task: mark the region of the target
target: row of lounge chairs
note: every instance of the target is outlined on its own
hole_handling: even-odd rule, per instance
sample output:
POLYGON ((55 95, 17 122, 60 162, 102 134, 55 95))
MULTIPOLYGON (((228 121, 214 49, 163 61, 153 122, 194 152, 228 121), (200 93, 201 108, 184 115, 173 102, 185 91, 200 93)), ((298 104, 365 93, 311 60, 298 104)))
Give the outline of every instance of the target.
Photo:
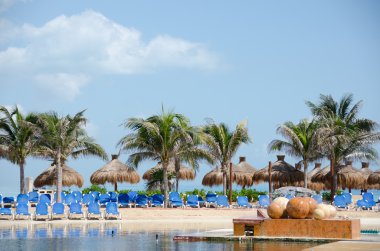
POLYGON ((42 219, 48 220, 61 219, 65 218, 72 219, 78 218, 82 219, 85 218, 90 219, 94 218, 101 219, 110 219, 112 218, 121 219, 121 214, 118 209, 118 206, 116 202, 107 202, 104 213, 100 209, 100 204, 96 202, 92 202, 88 204, 86 212, 83 208, 82 204, 75 202, 71 203, 68 207, 68 210, 65 209, 65 205, 62 203, 56 203, 52 204, 50 212, 49 211, 49 206, 47 203, 41 202, 36 204, 36 208, 34 214, 31 214, 29 210, 29 203, 17 203, 14 211, 10 208, 0 208, 0 218, 6 218, 10 220, 17 219, 33 219, 37 220, 42 219))
POLYGON ((358 200, 357 201, 355 205, 353 205, 352 197, 352 193, 342 193, 344 194, 334 196, 334 205, 338 208, 347 209, 351 209, 353 208, 359 210, 357 209, 372 210, 376 205, 376 200, 375 202, 373 193, 369 192, 366 192, 362 194, 362 199, 358 200))

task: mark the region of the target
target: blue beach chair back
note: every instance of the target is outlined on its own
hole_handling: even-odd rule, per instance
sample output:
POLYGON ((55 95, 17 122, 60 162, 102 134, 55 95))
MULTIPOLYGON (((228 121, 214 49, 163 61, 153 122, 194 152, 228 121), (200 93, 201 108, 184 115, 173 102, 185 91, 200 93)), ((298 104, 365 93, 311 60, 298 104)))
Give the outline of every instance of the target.
POLYGON ((367 193, 363 193, 362 196, 363 200, 370 202, 375 200, 374 199, 373 193, 369 192, 365 192, 367 193))
POLYGON ((33 203, 37 203, 39 198, 39 196, 38 192, 34 191, 32 191, 28 193, 28 198, 29 202, 33 203))
POLYGON ((99 198, 99 202, 101 205, 105 205, 106 203, 110 202, 110 195, 108 194, 101 194, 99 198))
POLYGON ((18 204, 27 204, 29 202, 29 198, 27 194, 18 194, 16 201, 18 204))
POLYGON ((51 205, 51 201, 50 194, 41 194, 39 198, 39 203, 48 203, 46 204, 51 205))
POLYGON ((339 208, 346 208, 347 206, 345 197, 342 195, 336 195, 334 198, 334 205, 339 208))
POLYGON ((44 216, 48 215, 48 204, 44 203, 38 203, 36 206, 36 215, 44 215, 44 216))
POLYGON ((139 194, 136 199, 136 202, 135 202, 137 206, 147 206, 148 204, 148 197, 145 195, 139 194))
POLYGON ((67 194, 65 198, 65 200, 64 200, 66 205, 70 205, 72 203, 77 203, 78 201, 76 199, 74 194, 67 194))
POLYGON ((83 197, 82 202, 83 204, 88 205, 90 203, 95 202, 95 199, 93 195, 91 194, 84 194, 83 197))
POLYGON ((174 192, 170 192, 169 196, 169 200, 172 201, 182 201, 178 192, 172 191, 174 192))
POLYGON ((258 198, 259 202, 259 206, 262 207, 266 208, 267 207, 269 206, 270 202, 269 196, 267 195, 259 195, 258 198))
POLYGON ((13 204, 15 202, 15 198, 13 197, 3 197, 3 203, 9 203, 13 204))
POLYGON ((94 198, 96 203, 97 201, 98 203, 100 196, 100 192, 96 191, 91 191, 90 193, 94 198))
POLYGON ((216 197, 218 196, 214 193, 207 193, 206 196, 206 202, 211 203, 215 203, 216 201, 216 197))
POLYGON ((312 195, 312 198, 319 204, 323 203, 322 202, 322 196, 320 195, 312 195))
POLYGON ((243 207, 251 207, 251 206, 248 201, 248 197, 246 196, 238 196, 237 198, 237 202, 238 206, 243 207))
POLYGON ((198 196, 196 195, 191 194, 187 196, 187 205, 193 207, 199 207, 199 205, 198 196))
POLYGON ((1 193, 0 196, 0 207, 2 207, 3 197, 1 193))
POLYGON ((88 212, 92 214, 101 214, 100 209, 100 204, 96 202, 92 202, 88 204, 88 212))
POLYGON ((52 209, 52 213, 57 215, 61 215, 65 213, 65 211, 64 204, 62 203, 57 203, 57 202, 53 204, 52 209))
POLYGON ((118 215, 119 213, 119 212, 118 208, 117 203, 113 202, 110 202, 106 204, 106 212, 107 214, 118 215))
POLYGON ((82 209, 82 208, 81 204, 77 203, 78 202, 74 202, 69 205, 71 215, 72 214, 83 214, 82 209))
POLYGON ((132 191, 128 192, 128 194, 130 201, 135 202, 136 199, 138 194, 136 191, 132 191))
POLYGON ((76 201, 80 203, 82 202, 82 193, 79 191, 74 191, 73 190, 72 195, 74 195, 76 201))
POLYGON ((348 205, 352 203, 352 194, 350 193, 344 193, 343 195, 345 199, 346 204, 348 205))
POLYGON ((226 195, 218 195, 217 198, 217 206, 220 207, 229 207, 228 199, 226 195))
POLYGON ((118 196, 116 192, 112 191, 108 192, 108 193, 110 197, 110 202, 117 202, 117 200, 118 196))
POLYGON ((17 204, 16 207, 16 214, 19 215, 30 215, 29 210, 29 205, 25 203, 20 203, 22 204, 17 204))
POLYGON ((118 203, 122 206, 129 206, 130 204, 130 200, 128 194, 119 194, 118 197, 118 203))
MULTIPOLYGON (((66 195, 65 192, 62 191, 61 194, 61 201, 64 202, 65 200, 66 195)), ((58 197, 57 193, 54 193, 54 202, 57 202, 58 197)))
POLYGON ((157 206, 163 206, 164 200, 164 196, 161 194, 154 194, 152 197, 152 205, 157 206))

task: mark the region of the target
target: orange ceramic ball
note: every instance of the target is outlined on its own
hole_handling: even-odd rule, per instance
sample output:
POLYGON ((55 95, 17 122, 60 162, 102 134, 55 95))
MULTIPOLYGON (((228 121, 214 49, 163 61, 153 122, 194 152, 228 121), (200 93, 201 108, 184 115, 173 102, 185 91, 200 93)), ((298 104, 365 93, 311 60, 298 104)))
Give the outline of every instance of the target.
POLYGON ((307 201, 303 198, 299 197, 295 197, 288 201, 287 208, 286 210, 288 214, 291 218, 299 219, 303 219, 307 217, 309 213, 309 205, 307 201))
POLYGON ((313 218, 313 213, 316 208, 317 208, 318 204, 315 199, 314 199, 310 197, 305 197, 307 198, 304 198, 307 202, 309 206, 309 212, 307 218, 313 218))
POLYGON ((274 219, 278 219, 282 218, 285 210, 283 209, 279 203, 273 202, 268 206, 267 212, 270 218, 274 219))

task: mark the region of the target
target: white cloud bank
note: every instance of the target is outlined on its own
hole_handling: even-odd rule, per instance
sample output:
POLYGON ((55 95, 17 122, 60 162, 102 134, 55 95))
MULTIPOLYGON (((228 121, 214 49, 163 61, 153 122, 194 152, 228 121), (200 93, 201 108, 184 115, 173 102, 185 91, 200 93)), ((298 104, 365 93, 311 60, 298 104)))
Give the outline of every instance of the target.
POLYGON ((86 11, 77 15, 69 16, 61 15, 49 21, 40 27, 27 24, 16 26, 5 20, 0 20, 0 34, 4 34, 0 40, 0 74, 5 74, 10 77, 22 74, 35 80, 38 86, 49 90, 53 93, 59 93, 61 97, 72 100, 80 93, 80 89, 101 74, 139 74, 155 72, 163 68, 180 68, 200 70, 213 70, 219 67, 219 61, 216 55, 208 51, 204 45, 165 35, 159 35, 148 41, 143 40, 139 31, 133 28, 129 28, 110 20, 100 13, 92 11, 86 11))

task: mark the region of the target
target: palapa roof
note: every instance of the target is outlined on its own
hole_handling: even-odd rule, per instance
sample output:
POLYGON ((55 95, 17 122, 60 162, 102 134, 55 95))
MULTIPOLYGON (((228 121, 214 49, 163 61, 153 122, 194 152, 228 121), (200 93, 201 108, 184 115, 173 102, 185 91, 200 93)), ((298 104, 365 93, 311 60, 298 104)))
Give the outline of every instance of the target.
MULTIPOLYGON (((365 181, 365 180, 361 172, 352 166, 352 162, 351 161, 347 161, 345 165, 341 165, 337 166, 337 180, 338 186, 344 189, 347 188, 361 189, 365 181)), ((327 186, 331 187, 331 176, 330 167, 326 167, 312 177, 312 182, 318 182, 323 183, 327 186)))
POLYGON ((133 184, 140 182, 140 177, 134 168, 128 166, 117 159, 117 155, 112 155, 112 160, 102 167, 96 171, 91 175, 90 180, 92 184, 104 184, 108 182, 113 184, 121 182, 127 182, 133 184))
MULTIPOLYGON (((280 187, 287 186, 299 186, 304 179, 304 175, 302 171, 298 170, 284 160, 286 156, 282 155, 277 155, 278 160, 272 164, 272 184, 275 189, 280 187)), ((253 176, 253 181, 258 183, 261 182, 269 182, 269 166, 266 167, 257 171, 253 176)))
POLYGON ((321 163, 315 163, 315 165, 314 169, 309 172, 308 175, 308 181, 307 185, 309 189, 311 189, 315 191, 320 191, 326 189, 324 183, 316 182, 312 182, 312 180, 311 180, 313 176, 322 170, 321 167, 321 163))
POLYGON ((366 180, 369 187, 372 188, 379 189, 380 187, 380 169, 378 170, 377 170, 368 175, 367 180, 366 180))
MULTIPOLYGON (((180 167, 178 179, 185 180, 191 180, 195 179, 195 171, 191 168, 185 166, 181 164, 180 163, 180 167)), ((148 180, 152 179, 152 175, 159 170, 163 169, 162 168, 162 164, 160 162, 155 166, 148 170, 143 174, 143 178, 144 180, 148 180)), ((175 165, 174 161, 173 161, 169 163, 167 168, 168 172, 170 172, 176 174, 175 165)))
POLYGON ((380 183, 370 185, 369 183, 368 185, 368 178, 373 172, 369 167, 369 163, 367 162, 362 162, 362 168, 359 170, 363 176, 365 180, 362 187, 364 189, 379 189, 380 187, 380 183))
MULTIPOLYGON (((39 188, 39 187, 48 186, 56 186, 57 184, 57 169, 56 165, 51 165, 48 169, 41 173, 34 181, 34 187, 39 188)), ((83 185, 83 179, 82 175, 78 173, 78 172, 64 164, 62 166, 62 185, 65 186, 71 186, 76 185, 74 186, 82 187, 83 185)))

